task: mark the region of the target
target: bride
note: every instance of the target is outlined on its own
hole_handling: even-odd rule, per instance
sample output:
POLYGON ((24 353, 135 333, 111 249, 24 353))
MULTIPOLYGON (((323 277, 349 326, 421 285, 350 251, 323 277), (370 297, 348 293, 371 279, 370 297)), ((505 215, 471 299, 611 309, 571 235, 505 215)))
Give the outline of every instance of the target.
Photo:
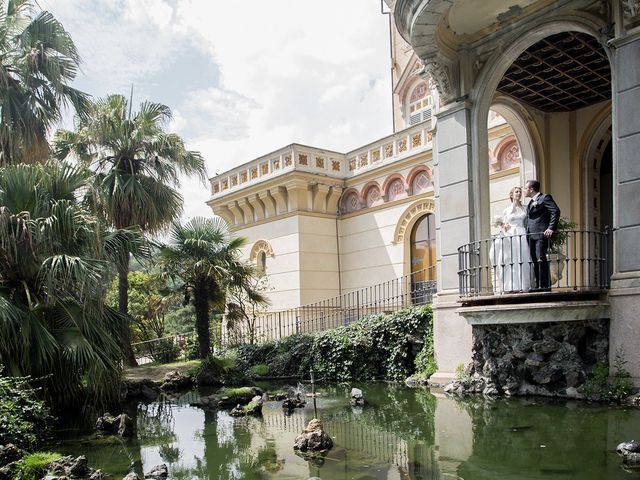
POLYGON ((503 211, 501 231, 492 243, 490 257, 496 271, 496 289, 503 292, 529 291, 531 282, 531 260, 526 233, 525 221, 527 216, 525 207, 521 204, 522 196, 522 187, 513 187, 509 195, 512 204, 503 211))

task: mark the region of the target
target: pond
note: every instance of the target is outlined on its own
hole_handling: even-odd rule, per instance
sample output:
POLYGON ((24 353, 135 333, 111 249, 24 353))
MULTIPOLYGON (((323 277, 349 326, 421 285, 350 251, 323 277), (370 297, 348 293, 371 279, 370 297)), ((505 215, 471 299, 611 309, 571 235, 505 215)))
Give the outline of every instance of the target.
POLYGON ((328 480, 357 479, 462 479, 467 480, 492 479, 640 479, 640 472, 625 471, 614 451, 617 443, 640 437, 640 410, 536 398, 490 400, 480 397, 459 401, 426 390, 382 383, 359 384, 318 386, 317 412, 328 434, 333 437, 335 446, 325 457, 309 461, 296 455, 292 447, 294 439, 314 416, 313 402, 287 416, 283 412, 279 402, 265 402, 262 417, 233 418, 224 411, 206 411, 188 405, 198 397, 197 392, 190 392, 177 399, 132 406, 129 412, 137 417, 138 433, 136 440, 123 441, 113 438, 82 437, 77 430, 65 430, 66 439, 59 440, 51 447, 66 454, 87 455, 90 465, 121 479, 132 464, 139 473, 161 463, 167 463, 172 479, 307 479, 313 476, 328 480), (348 400, 351 386, 361 388, 368 403, 364 408, 351 407, 348 400))

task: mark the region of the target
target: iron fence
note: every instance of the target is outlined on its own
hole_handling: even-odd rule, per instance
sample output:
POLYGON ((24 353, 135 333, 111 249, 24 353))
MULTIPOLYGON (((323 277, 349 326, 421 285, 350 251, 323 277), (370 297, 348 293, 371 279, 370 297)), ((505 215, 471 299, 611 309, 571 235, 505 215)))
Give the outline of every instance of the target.
POLYGON ((183 333, 139 342, 132 343, 132 348, 138 365, 143 365, 151 363, 157 363, 161 364, 189 360, 191 355, 190 349, 196 344, 196 332, 183 333))
POLYGON ((600 291, 608 289, 611 272, 611 232, 607 229, 603 232, 584 230, 574 230, 562 232, 562 236, 549 239, 535 239, 546 243, 547 255, 535 261, 531 258, 532 235, 501 235, 467 244, 458 249, 459 267, 459 292, 461 297, 475 297, 485 295, 498 295, 553 291, 560 292, 583 291, 600 291))
POLYGON ((407 307, 428 304, 432 302, 433 295, 436 291, 435 268, 422 270, 388 281, 354 291, 318 302, 287 310, 269 313, 257 316, 250 326, 247 321, 233 324, 227 321, 223 333, 225 346, 243 343, 252 343, 279 339, 295 334, 316 332, 347 325, 369 314, 392 312, 407 307))

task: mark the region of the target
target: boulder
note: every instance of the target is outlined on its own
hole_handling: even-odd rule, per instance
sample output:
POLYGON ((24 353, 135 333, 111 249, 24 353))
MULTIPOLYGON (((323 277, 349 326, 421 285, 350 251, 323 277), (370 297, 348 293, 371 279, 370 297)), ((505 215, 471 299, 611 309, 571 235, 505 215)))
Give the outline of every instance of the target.
POLYGON ((533 352, 543 355, 548 354, 554 352, 558 350, 562 344, 554 339, 550 337, 544 337, 542 340, 538 341, 533 344, 533 352))
POLYGON ((125 477, 124 476, 122 480, 141 480, 139 476, 134 472, 129 472, 125 477))
POLYGON ((163 384, 159 387, 164 391, 176 391, 183 390, 189 388, 193 385, 193 381, 190 377, 183 374, 178 371, 171 371, 165 375, 163 384))
POLYGON ((25 454, 26 452, 17 447, 13 444, 9 443, 10 444, 2 445, 0 447, 0 467, 4 467, 4 466, 21 459, 25 454))
POLYGON ((16 463, 12 462, 0 468, 0 480, 11 480, 14 478, 14 474, 16 469, 16 463))
POLYGON ((624 442, 619 444, 616 448, 616 453, 623 458, 623 464, 628 467, 640 468, 640 443, 633 440, 630 442, 624 442))
POLYGON ((125 400, 141 400, 150 402, 156 400, 161 392, 158 385, 149 379, 142 379, 140 380, 124 380, 121 385, 121 397, 125 400))
POLYGON ((99 417, 96 423, 96 429, 105 433, 112 434, 117 434, 123 437, 131 437, 134 433, 134 424, 132 419, 124 413, 117 416, 113 416, 106 412, 102 417, 99 417))
POLYGON ((323 430, 321 421, 317 419, 312 419, 302 433, 296 437, 294 445, 294 450, 320 452, 330 450, 333 446, 333 442, 330 436, 323 430))
POLYGON ((357 388, 352 388, 351 393, 351 402, 350 402, 352 406, 364 406, 365 402, 364 396, 363 395, 362 390, 361 390, 357 388))
POLYGON ((252 399, 247 405, 243 406, 239 404, 231 410, 230 415, 236 417, 247 416, 249 415, 254 416, 258 416, 262 414, 263 400, 262 396, 256 395, 252 399))
POLYGON ((107 476, 101 469, 97 469, 89 476, 89 480, 102 480, 106 478, 107 476))
POLYGON ((196 375, 195 380, 197 385, 202 386, 220 386, 223 384, 222 379, 224 374, 224 370, 216 364, 207 362, 201 365, 196 375))
POLYGON ((305 400, 300 398, 301 397, 294 397, 292 398, 288 398, 284 400, 282 404, 282 408, 286 410, 292 410, 296 408, 303 408, 307 405, 305 400))
POLYGON ((149 472, 145 473, 144 478, 152 480, 165 480, 168 476, 168 469, 166 464, 161 464, 153 467, 149 472))
POLYGON ((223 389, 217 396, 217 406, 224 409, 228 408, 232 408, 239 404, 244 405, 250 403, 254 396, 258 395, 262 396, 263 392, 262 390, 255 387, 239 387, 241 388, 223 389))

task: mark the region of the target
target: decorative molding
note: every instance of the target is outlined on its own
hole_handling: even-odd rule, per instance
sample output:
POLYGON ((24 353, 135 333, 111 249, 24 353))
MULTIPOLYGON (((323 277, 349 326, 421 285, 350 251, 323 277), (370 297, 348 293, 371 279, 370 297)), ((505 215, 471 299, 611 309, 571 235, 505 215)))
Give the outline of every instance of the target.
POLYGON ((398 222, 394 233, 393 242, 395 244, 401 243, 404 241, 408 228, 413 224, 417 217, 420 217, 426 214, 431 214, 435 213, 435 201, 431 198, 427 198, 418 201, 409 206, 401 216, 398 222))
POLYGON ((451 66, 440 56, 437 55, 430 58, 425 59, 424 75, 430 77, 434 82, 442 104, 448 103, 456 97, 456 90, 453 85, 454 80, 451 66))
POLYGON ((270 244, 265 240, 261 239, 261 240, 256 241, 252 247, 249 258, 254 263, 257 259, 259 254, 263 252, 269 257, 273 257, 274 253, 272 248, 270 244))
POLYGON ((629 28, 640 25, 640 0, 622 0, 622 6, 625 26, 629 28))

